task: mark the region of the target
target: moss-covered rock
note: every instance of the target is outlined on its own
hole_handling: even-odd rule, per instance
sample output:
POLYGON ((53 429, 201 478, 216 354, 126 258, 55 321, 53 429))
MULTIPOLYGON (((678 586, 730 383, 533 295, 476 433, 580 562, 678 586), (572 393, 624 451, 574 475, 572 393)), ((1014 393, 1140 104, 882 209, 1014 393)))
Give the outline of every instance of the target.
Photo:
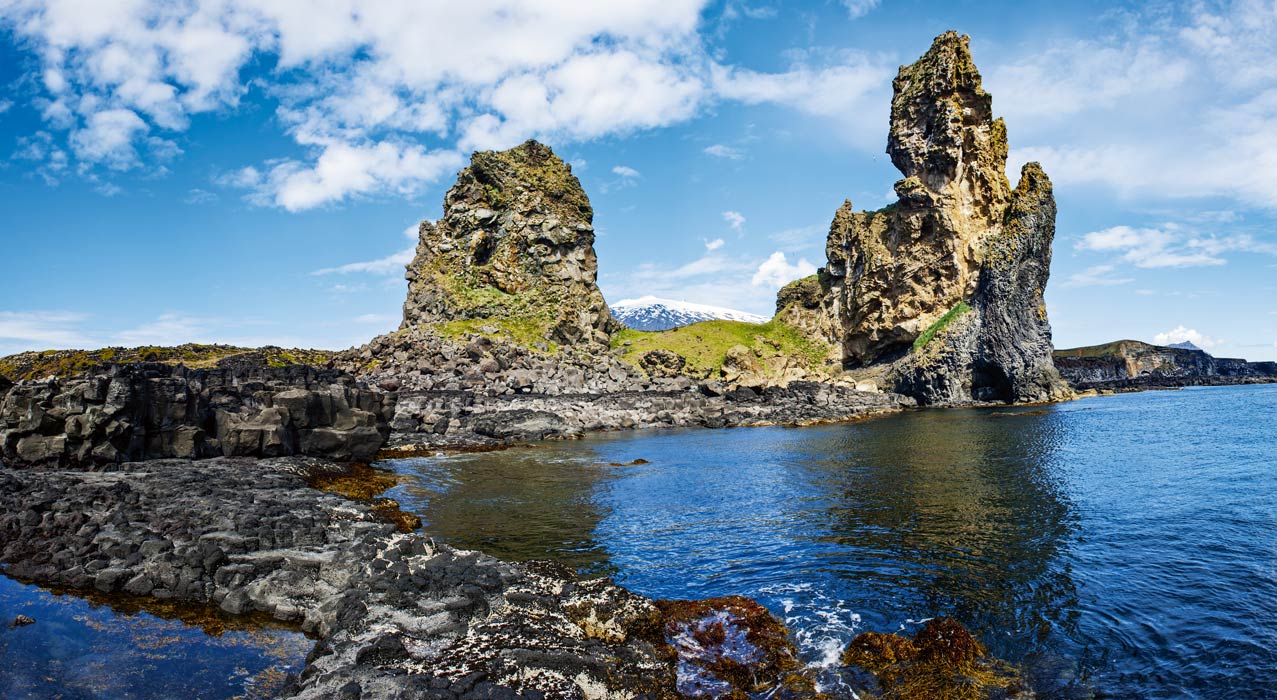
POLYGON ((436 222, 422 222, 415 260, 408 267, 409 294, 404 306, 403 327, 430 325, 446 335, 460 336, 488 326, 499 327, 510 340, 530 347, 539 343, 607 347, 609 336, 617 327, 596 284, 597 263, 593 247, 594 233, 590 203, 572 169, 543 144, 530 141, 507 151, 476 152, 444 199, 444 216, 436 222))

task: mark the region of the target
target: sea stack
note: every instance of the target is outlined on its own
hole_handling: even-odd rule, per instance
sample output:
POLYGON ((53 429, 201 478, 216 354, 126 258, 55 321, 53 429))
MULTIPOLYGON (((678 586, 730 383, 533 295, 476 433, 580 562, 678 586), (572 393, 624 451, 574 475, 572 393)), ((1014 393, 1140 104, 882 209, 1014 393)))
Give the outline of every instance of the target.
POLYGON ((876 212, 855 212, 848 200, 835 214, 827 241, 828 265, 816 275, 785 288, 778 299, 779 317, 833 344, 846 370, 875 377, 884 387, 913 397, 925 404, 1049 401, 1069 392, 1053 366, 1051 332, 1042 295, 1048 278, 1056 210, 1050 181, 1036 162, 1024 166, 1018 186, 1013 191, 1005 175, 1008 146, 1005 123, 993 117, 992 100, 971 57, 968 37, 947 31, 916 63, 901 68, 895 80, 887 152, 904 177, 894 185, 898 201, 876 212))
POLYGON ((517 337, 536 338, 552 344, 606 347, 611 333, 618 328, 598 287, 591 203, 570 168, 545 145, 530 141, 510 150, 476 152, 445 197, 443 217, 436 222, 421 222, 415 259, 407 268, 409 292, 404 308, 402 328, 448 324, 487 324, 514 332, 517 337))

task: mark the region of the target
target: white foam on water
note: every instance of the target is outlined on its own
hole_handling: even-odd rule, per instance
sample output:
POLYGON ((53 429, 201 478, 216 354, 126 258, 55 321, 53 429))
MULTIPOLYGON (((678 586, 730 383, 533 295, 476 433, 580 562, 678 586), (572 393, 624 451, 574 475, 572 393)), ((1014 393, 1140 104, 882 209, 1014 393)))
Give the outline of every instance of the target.
POLYGON ((841 655, 850 642, 861 630, 861 616, 852 609, 846 601, 828 594, 809 583, 777 583, 760 589, 760 593, 775 598, 782 608, 783 620, 792 633, 801 656, 806 659, 808 668, 817 671, 817 691, 827 693, 835 692, 842 697, 859 698, 837 672, 841 667, 841 655))

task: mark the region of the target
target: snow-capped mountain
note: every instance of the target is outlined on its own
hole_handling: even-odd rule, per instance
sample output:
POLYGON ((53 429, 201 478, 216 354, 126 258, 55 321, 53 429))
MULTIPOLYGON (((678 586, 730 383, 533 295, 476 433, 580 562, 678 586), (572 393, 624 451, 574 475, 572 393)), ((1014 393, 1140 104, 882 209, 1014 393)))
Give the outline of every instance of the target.
POLYGON ((729 320, 753 323, 766 323, 769 319, 758 315, 727 308, 659 298, 652 296, 645 296, 640 298, 623 300, 610 306, 613 316, 629 328, 636 330, 653 331, 669 329, 709 320, 729 320))

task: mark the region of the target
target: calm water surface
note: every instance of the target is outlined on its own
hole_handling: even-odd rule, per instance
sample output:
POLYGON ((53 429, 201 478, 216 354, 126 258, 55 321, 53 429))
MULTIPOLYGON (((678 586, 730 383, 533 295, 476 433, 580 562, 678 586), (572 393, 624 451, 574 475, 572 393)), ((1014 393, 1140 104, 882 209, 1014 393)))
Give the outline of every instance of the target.
MULTIPOLYGON (((1044 697, 1195 698, 1277 698, 1277 458, 1273 455, 1277 386, 1153 392, 1091 399, 1043 409, 923 411, 844 426, 620 434, 556 446, 485 454, 392 461, 386 465, 416 477, 390 494, 424 518, 429 534, 510 559, 554 558, 591 573, 610 573, 621 583, 648 596, 694 598, 735 593, 755 597, 787 620, 812 665, 828 664, 859 631, 908 631, 934 615, 954 615, 978 633, 997 655, 1023 664, 1044 697), (614 467, 642 457, 648 464, 614 467)), ((841 679, 830 669, 824 681, 834 690, 841 679)))
POLYGON ((165 618, 130 607, 93 604, 81 598, 53 593, 0 576, 0 698, 7 700, 175 700, 263 699, 275 697, 291 673, 299 673, 314 642, 296 632, 270 627, 226 628, 216 619, 203 625, 191 624, 191 619, 165 618), (34 625, 12 629, 8 624, 20 613, 36 620, 34 625))

